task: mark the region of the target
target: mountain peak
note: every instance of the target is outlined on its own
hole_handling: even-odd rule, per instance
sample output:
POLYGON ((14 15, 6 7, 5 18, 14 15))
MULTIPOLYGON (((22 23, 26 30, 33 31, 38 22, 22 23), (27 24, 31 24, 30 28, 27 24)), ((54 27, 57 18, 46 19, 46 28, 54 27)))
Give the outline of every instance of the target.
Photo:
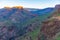
POLYGON ((14 7, 5 6, 4 8, 8 9, 12 8, 23 9, 23 6, 12 6, 14 7))
POLYGON ((10 9, 12 7, 6 6, 3 8, 10 9))
POLYGON ((15 6, 12 8, 23 9, 23 6, 15 6))

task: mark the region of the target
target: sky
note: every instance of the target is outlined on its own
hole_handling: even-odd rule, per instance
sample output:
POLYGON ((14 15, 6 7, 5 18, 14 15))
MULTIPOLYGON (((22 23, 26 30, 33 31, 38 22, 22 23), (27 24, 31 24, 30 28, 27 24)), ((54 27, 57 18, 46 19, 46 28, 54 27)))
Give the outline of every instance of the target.
POLYGON ((26 8, 41 8, 54 7, 56 4, 60 4, 60 0, 0 0, 0 8, 3 8, 5 6, 12 6, 10 7, 15 6, 19 6, 20 5, 26 8))

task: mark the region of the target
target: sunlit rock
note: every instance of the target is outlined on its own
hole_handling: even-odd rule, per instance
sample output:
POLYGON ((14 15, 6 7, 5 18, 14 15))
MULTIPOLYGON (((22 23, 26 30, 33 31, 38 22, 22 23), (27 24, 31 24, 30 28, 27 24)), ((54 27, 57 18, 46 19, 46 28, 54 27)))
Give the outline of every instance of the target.
POLYGON ((23 9, 23 6, 15 6, 12 8, 23 9))
POLYGON ((7 6, 3 7, 9 10, 11 10, 11 7, 7 6))
POLYGON ((10 9, 12 7, 6 6, 4 8, 10 9))

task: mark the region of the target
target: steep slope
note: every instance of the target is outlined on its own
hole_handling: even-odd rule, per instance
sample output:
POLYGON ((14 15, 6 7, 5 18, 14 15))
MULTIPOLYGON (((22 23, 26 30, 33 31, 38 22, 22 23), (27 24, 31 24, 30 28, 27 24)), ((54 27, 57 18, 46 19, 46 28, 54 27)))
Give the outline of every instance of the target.
POLYGON ((40 30, 40 34, 38 36, 38 40, 60 40, 60 35, 59 37, 60 33, 60 5, 56 5, 55 10, 53 13, 52 17, 47 20, 43 22, 40 30))
POLYGON ((2 9, 0 9, 0 40, 35 40, 36 39, 39 32, 41 26, 41 22, 47 19, 52 15, 53 9, 51 9, 52 11, 48 13, 43 12, 46 14, 40 15, 39 15, 37 10, 36 14, 32 13, 29 11, 23 8, 21 10, 21 7, 14 7, 12 8, 6 7, 2 9), (36 34, 35 35, 35 33, 36 33, 36 34))

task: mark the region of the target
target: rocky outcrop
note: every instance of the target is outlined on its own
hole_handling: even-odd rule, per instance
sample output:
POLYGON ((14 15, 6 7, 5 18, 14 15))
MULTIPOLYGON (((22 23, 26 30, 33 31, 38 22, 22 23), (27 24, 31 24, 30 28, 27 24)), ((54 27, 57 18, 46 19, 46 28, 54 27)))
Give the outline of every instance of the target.
POLYGON ((58 9, 60 8, 60 4, 58 5, 56 5, 55 8, 58 9))
POLYGON ((60 14, 60 4, 58 5, 56 5, 55 8, 58 14, 59 11, 60 14))

